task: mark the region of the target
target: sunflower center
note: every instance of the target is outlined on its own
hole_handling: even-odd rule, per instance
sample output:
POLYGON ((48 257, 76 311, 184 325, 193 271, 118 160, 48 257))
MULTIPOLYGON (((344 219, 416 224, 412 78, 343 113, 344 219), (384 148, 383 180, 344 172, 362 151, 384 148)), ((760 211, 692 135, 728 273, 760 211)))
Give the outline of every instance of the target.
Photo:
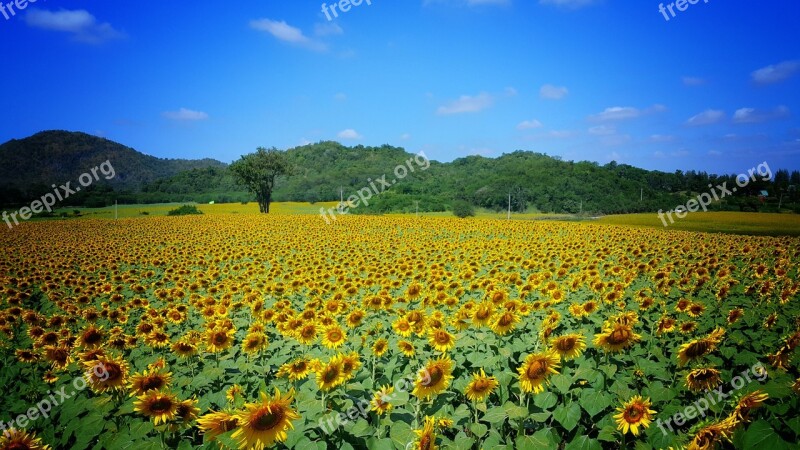
POLYGON ((167 398, 158 398, 151 404, 149 409, 153 412, 157 414, 162 414, 170 411, 173 405, 172 401, 167 398))
POLYGON ((422 385, 426 387, 438 385, 437 384, 441 381, 444 376, 442 369, 438 367, 432 367, 428 372, 429 376, 427 382, 423 381, 422 385))
POLYGON ((328 338, 331 341, 336 342, 341 340, 342 338, 342 334, 337 330, 338 331, 333 331, 329 333, 328 338))
POLYGON ((314 336, 315 332, 315 331, 313 328, 309 327, 305 328, 304 328, 302 332, 302 336, 305 338, 310 338, 314 336))
POLYGON ((262 410, 256 419, 252 423, 252 427, 258 431, 267 431, 272 429, 279 425, 284 417, 283 410, 279 407, 273 407, 268 410, 262 410))
POLYGON ((498 322, 498 325, 504 327, 512 324, 513 322, 513 315, 509 313, 505 313, 500 319, 498 322))
POLYGON ((213 337, 213 343, 218 346, 226 343, 228 339, 227 334, 223 332, 217 332, 213 337))
POLYGON ((482 393, 488 390, 490 386, 488 380, 480 378, 482 379, 476 379, 472 387, 473 392, 482 393))
POLYGON ((91 331, 84 336, 84 342, 89 345, 93 345, 101 341, 102 337, 103 336, 99 333, 95 331, 91 331))
POLYGON ((625 412, 625 420, 629 423, 637 423, 643 418, 644 412, 640 406, 635 405, 628 408, 625 412))
POLYGON ((103 365, 104 369, 105 383, 111 383, 120 379, 122 375, 121 367, 117 364, 113 363, 104 363, 103 365))
POLYGON ((156 390, 161 389, 165 384, 164 379, 158 376, 152 376, 143 380, 141 386, 143 391, 156 390))
POLYGON ((686 355, 691 358, 696 358, 701 356, 705 354, 709 348, 709 344, 706 340, 703 340, 693 343, 688 346, 686 351, 686 355))
POLYGON ((608 342, 613 345, 618 345, 627 342, 631 335, 631 332, 625 327, 615 329, 608 337, 608 342))
POLYGON ((329 367, 324 371, 322 379, 327 383, 328 383, 332 382, 338 378, 339 372, 338 368, 334 367, 329 367))
POLYGON ((577 340, 573 337, 568 337, 559 340, 556 344, 556 348, 562 352, 566 352, 571 351, 575 346, 577 340))
POLYGON ((529 379, 539 379, 547 373, 548 367, 546 361, 533 361, 528 367, 526 372, 529 379))
POLYGON ((480 308, 476 313, 476 318, 480 320, 484 320, 488 318, 490 315, 490 311, 486 308, 480 308))
POLYGON ((450 341, 449 337, 446 332, 440 330, 436 332, 435 339, 438 344, 448 344, 450 341))

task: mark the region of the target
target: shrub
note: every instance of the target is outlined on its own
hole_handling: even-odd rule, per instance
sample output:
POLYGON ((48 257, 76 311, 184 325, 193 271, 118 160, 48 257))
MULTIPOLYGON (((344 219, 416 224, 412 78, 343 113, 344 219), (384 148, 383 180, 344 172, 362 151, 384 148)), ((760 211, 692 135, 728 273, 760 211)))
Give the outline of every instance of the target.
POLYGON ((199 210, 198 210, 196 206, 192 205, 184 205, 179 208, 169 211, 167 215, 170 216, 196 215, 204 214, 199 210))
POLYGON ((452 207, 454 215, 460 218, 470 217, 475 216, 475 212, 472 205, 466 201, 459 200, 454 202, 452 207))

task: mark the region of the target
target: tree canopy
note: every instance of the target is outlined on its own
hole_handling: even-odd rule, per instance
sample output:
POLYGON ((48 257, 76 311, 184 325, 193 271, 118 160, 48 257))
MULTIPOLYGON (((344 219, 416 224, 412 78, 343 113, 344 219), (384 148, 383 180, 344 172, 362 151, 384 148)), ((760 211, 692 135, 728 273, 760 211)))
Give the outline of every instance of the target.
POLYGON ((251 192, 255 195, 261 213, 269 213, 270 204, 272 200, 272 194, 277 180, 280 176, 289 175, 293 172, 293 167, 287 158, 285 153, 273 147, 269 149, 259 147, 255 153, 244 155, 238 160, 231 164, 230 169, 235 178, 251 192))

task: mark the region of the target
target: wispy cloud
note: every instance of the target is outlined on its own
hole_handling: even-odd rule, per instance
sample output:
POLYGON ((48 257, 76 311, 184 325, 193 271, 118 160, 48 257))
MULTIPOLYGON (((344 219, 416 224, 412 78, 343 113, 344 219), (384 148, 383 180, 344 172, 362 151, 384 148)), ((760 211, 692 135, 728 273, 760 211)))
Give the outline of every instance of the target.
POLYGON ((701 126, 715 124, 720 122, 724 120, 726 116, 725 112, 721 110, 708 109, 708 110, 702 112, 689 118, 686 123, 691 126, 701 126))
POLYGON ((600 126, 595 126, 588 129, 588 133, 592 135, 599 136, 605 136, 612 135, 616 133, 616 129, 614 126, 602 125, 598 125, 600 126))
POLYGON ((544 99, 555 100, 559 100, 567 96, 569 91, 566 87, 551 85, 553 84, 544 84, 540 89, 540 97, 544 99))
POLYGON ((543 125, 539 120, 533 119, 531 120, 526 120, 518 124, 517 127, 518 130, 525 130, 539 128, 543 126, 543 125))
POLYGON ((448 115, 468 113, 477 113, 493 105, 494 101, 494 97, 487 93, 481 93, 475 96, 463 95, 460 98, 445 105, 440 106, 437 111, 437 114, 442 115, 448 115))
POLYGON ((790 111, 788 107, 784 106, 780 106, 772 110, 764 110, 753 108, 741 108, 734 112, 733 119, 733 123, 759 123, 782 119, 786 118, 790 116, 790 111))
POLYGON ((26 14, 25 21, 31 27, 70 34, 75 41, 90 44, 97 44, 125 37, 124 33, 117 30, 109 23, 100 23, 92 14, 85 10, 71 10, 61 9, 57 11, 52 11, 40 9, 33 9, 26 14))
POLYGON ((162 113, 162 116, 170 120, 179 121, 197 121, 206 120, 210 117, 207 113, 193 110, 185 108, 181 108, 176 111, 169 111, 162 113))
POLYGON ((363 138, 363 136, 353 129, 346 129, 338 133, 338 138, 344 140, 359 140, 363 138))
POLYGON ((656 113, 665 111, 667 107, 657 104, 645 109, 641 109, 634 107, 619 107, 621 106, 610 107, 599 113, 589 116, 589 120, 599 122, 625 120, 638 118, 648 114, 656 113))
POLYGON ((796 60, 790 60, 756 70, 751 75, 754 82, 758 84, 772 84, 784 81, 795 75, 800 69, 800 61, 796 60))
POLYGON ((327 36, 336 35, 340 35, 344 34, 344 30, 335 22, 329 22, 327 23, 319 23, 315 24, 315 35, 322 37, 327 36))
POLYGON ((285 21, 277 21, 266 19, 254 20, 250 22, 250 28, 270 34, 278 40, 296 45, 316 51, 326 51, 328 46, 321 42, 312 39, 305 35, 303 31, 286 23, 285 21))

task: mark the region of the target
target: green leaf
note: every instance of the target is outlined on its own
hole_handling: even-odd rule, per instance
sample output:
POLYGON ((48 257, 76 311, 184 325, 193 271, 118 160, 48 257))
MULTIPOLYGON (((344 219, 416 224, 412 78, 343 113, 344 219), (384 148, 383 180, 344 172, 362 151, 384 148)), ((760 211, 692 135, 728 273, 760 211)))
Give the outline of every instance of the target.
POLYGON ((595 389, 588 388, 582 390, 580 396, 580 405, 590 416, 594 416, 606 409, 612 402, 612 397, 606 393, 595 390, 595 389))
POLYGON ((599 441, 590 438, 586 436, 580 436, 575 439, 565 446, 564 450, 602 450, 602 447, 599 441))
POLYGON ((558 406, 553 413, 553 418, 563 426, 567 431, 571 431, 579 422, 581 417, 581 411, 580 406, 576 403, 569 403, 571 404, 558 406))
POLYGON ((551 377, 551 381, 558 391, 564 394, 568 392, 572 384, 572 378, 563 374, 558 374, 551 377))
POLYGON ((555 394, 549 391, 544 391, 544 392, 534 395, 534 404, 538 407, 542 409, 547 410, 555 406, 557 402, 557 398, 555 394))
POLYGON ((505 411, 499 407, 495 407, 488 410, 480 419, 487 422, 494 426, 499 427, 505 420, 507 416, 505 411))
POLYGON ((397 450, 405 450, 407 445, 415 440, 416 436, 410 425, 404 422, 394 422, 390 430, 390 436, 397 450))
POLYGON ((518 436, 515 442, 517 450, 556 450, 558 447, 558 442, 549 428, 546 428, 538 431, 530 436, 518 436))
POLYGON ((469 429, 475 436, 479 438, 484 436, 487 432, 489 428, 485 425, 481 423, 472 423, 469 427, 469 429))
POLYGON ((743 446, 749 450, 781 450, 790 448, 788 444, 780 438, 769 423, 763 420, 759 420, 750 425, 743 436, 743 446))

